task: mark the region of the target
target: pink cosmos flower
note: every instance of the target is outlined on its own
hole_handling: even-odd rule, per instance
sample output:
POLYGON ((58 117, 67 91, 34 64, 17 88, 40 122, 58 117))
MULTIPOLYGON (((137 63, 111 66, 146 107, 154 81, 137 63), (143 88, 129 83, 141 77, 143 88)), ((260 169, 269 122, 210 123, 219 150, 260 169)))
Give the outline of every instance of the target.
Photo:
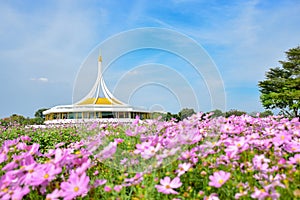
POLYGON ((1 152, 0 155, 0 164, 6 161, 7 159, 7 154, 5 152, 1 152))
POLYGON ((165 177, 165 178, 160 180, 160 184, 162 185, 155 185, 155 189, 156 187, 159 193, 160 192, 166 194, 177 194, 179 193, 172 189, 174 188, 178 188, 183 184, 180 182, 180 178, 178 177, 175 178, 171 181, 170 177, 165 177))
POLYGON ((203 200, 219 200, 219 198, 217 194, 215 193, 210 194, 207 198, 206 195, 203 200))
POLYGON ((195 128, 190 130, 186 133, 179 134, 179 139, 182 145, 183 144, 193 144, 198 142, 202 139, 202 135, 200 133, 198 129, 195 128))
POLYGON ((182 163, 184 164, 179 164, 178 169, 177 168, 176 173, 178 173, 178 175, 176 176, 181 176, 182 175, 186 172, 191 168, 191 163, 182 163))
POLYGON ((38 153, 39 147, 40 145, 36 143, 32 144, 34 145, 28 146, 27 147, 28 152, 26 153, 33 155, 38 153))
POLYGON ((55 148, 58 148, 64 145, 65 143, 66 142, 61 142, 57 144, 56 143, 55 148))
POLYGON ((197 157, 196 153, 193 151, 186 151, 181 153, 181 158, 179 159, 183 160, 187 160, 191 158, 192 157, 197 157))
POLYGON ((40 165, 36 165, 38 166, 35 168, 31 178, 32 178, 29 184, 35 186, 37 186, 41 184, 50 182, 51 181, 56 178, 56 175, 60 173, 62 169, 59 167, 55 167, 55 165, 51 164, 44 164, 40 165))
POLYGON ((224 151, 226 152, 226 156, 229 158, 234 158, 237 154, 239 149, 238 146, 235 145, 231 145, 227 147, 224 151))
POLYGON ((99 171, 97 169, 93 174, 94 176, 95 174, 95 176, 99 174, 99 171))
POLYGON ((279 146, 285 143, 286 143, 290 142, 291 138, 291 136, 288 132, 284 131, 276 135, 277 136, 273 138, 273 142, 275 146, 279 146))
POLYGON ((27 146, 26 143, 21 143, 21 142, 16 145, 16 146, 18 150, 26 150, 27 146))
POLYGON ((108 181, 104 179, 99 180, 101 179, 97 179, 94 183, 94 187, 97 187, 103 185, 108 181))
POLYGON ((139 154, 145 151, 145 150, 150 148, 151 146, 151 142, 144 142, 140 144, 136 144, 136 149, 134 151, 135 154, 139 154))
POLYGON ((19 186, 13 189, 14 190, 9 190, 6 194, 1 197, 1 199, 9 199, 18 200, 22 200, 24 196, 28 194, 30 192, 30 188, 29 190, 28 186, 23 187, 19 187, 19 186))
POLYGON ((60 195, 60 191, 57 189, 55 189, 52 193, 48 194, 47 193, 46 200, 59 200, 60 195))
POLYGON ((35 168, 37 167, 37 163, 34 163, 29 165, 23 166, 22 167, 22 171, 25 172, 27 172, 21 177, 20 182, 22 184, 26 184, 26 185, 30 184, 33 179, 34 171, 35 173, 35 168))
POLYGON ((242 197, 247 195, 249 193, 246 191, 241 191, 240 193, 236 193, 235 195, 235 199, 240 199, 242 197))
POLYGON ((87 170, 91 165, 91 161, 89 158, 88 160, 81 165, 81 166, 76 169, 76 173, 79 174, 81 174, 87 170))
POLYGON ((29 136, 25 135, 26 136, 22 136, 19 138, 23 141, 31 141, 31 138, 29 136))
POLYGON ((266 172, 267 171, 269 167, 268 163, 263 163, 259 162, 253 165, 254 167, 254 169, 264 172, 266 172))
POLYGON ((209 177, 210 180, 209 185, 214 187, 219 188, 230 178, 231 174, 223 171, 217 171, 219 172, 214 172, 214 174, 210 176, 209 177))
POLYGON ((129 136, 133 137, 137 135, 137 132, 133 132, 132 130, 128 129, 125 131, 125 133, 128 137, 129 136))
POLYGON ((98 154, 97 153, 96 157, 100 157, 98 158, 102 161, 113 156, 115 153, 117 149, 117 142, 115 141, 113 142, 112 142, 107 146, 98 154))
POLYGON ((286 151, 290 153, 300 152, 300 141, 299 143, 293 142, 289 142, 291 143, 287 143, 284 148, 285 148, 286 151))
POLYGON ((294 157, 290 157, 288 163, 291 164, 298 164, 296 163, 300 164, 300 154, 296 154, 294 157))
POLYGON ((18 167, 18 164, 14 161, 11 162, 5 165, 2 169, 4 171, 8 171, 12 170, 17 167, 18 167))
POLYGON ((246 138, 245 137, 241 137, 236 141, 234 141, 234 144, 241 150, 239 151, 244 151, 249 148, 248 142, 246 138))
POLYGON ((284 158, 280 158, 278 161, 278 164, 283 165, 287 162, 286 161, 284 158))
POLYGON ((259 200, 263 200, 267 198, 267 197, 271 197, 269 198, 276 200, 278 199, 280 195, 276 192, 276 190, 268 192, 269 191, 265 189, 267 188, 261 189, 257 189, 255 186, 255 190, 254 193, 251 194, 251 197, 259 200))
POLYGON ((125 178, 124 181, 125 182, 124 186, 128 186, 135 185, 139 184, 143 179, 143 174, 141 173, 136 173, 134 177, 132 178, 125 178))
POLYGON ((252 160, 254 168, 257 170, 263 171, 267 171, 268 167, 269 167, 268 163, 270 162, 270 159, 264 158, 266 157, 262 154, 263 155, 255 155, 253 159, 252 160))
POLYGON ((95 122, 91 124, 87 129, 89 131, 93 130, 93 129, 97 128, 98 124, 98 122, 95 122))
POLYGON ((141 156, 145 159, 148 159, 152 157, 161 149, 161 145, 159 143, 155 146, 157 147, 151 146, 147 149, 144 150, 144 152, 141 152, 141 156))
POLYGON ((113 140, 119 144, 123 142, 125 140, 120 138, 115 138, 117 139, 113 140))
POLYGON ((115 187, 114 185, 114 189, 116 192, 120 192, 122 189, 122 185, 116 185, 115 187))
POLYGON ((70 176, 67 182, 62 182, 61 185, 61 196, 65 198, 63 199, 70 200, 78 196, 80 196, 82 197, 86 195, 88 191, 89 177, 85 175, 87 174, 85 172, 80 176, 77 175, 79 174, 73 173, 71 172, 70 176))
POLYGON ((252 161, 253 161, 253 164, 262 163, 262 162, 267 163, 271 162, 270 161, 270 159, 264 158, 266 157, 262 154, 263 155, 255 155, 252 161))
POLYGON ((140 121, 140 117, 137 115, 135 119, 132 123, 132 125, 137 125, 139 122, 140 121))
POLYGON ((112 188, 108 186, 105 186, 104 189, 105 192, 111 192, 112 188))

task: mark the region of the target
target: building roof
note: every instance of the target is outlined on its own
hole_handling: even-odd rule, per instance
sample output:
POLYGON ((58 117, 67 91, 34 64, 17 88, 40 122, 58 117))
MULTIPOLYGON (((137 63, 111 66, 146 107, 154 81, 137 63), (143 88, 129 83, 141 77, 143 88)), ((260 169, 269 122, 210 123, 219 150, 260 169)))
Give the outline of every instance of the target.
POLYGON ((123 105, 122 102, 121 102, 116 99, 101 97, 97 97, 99 98, 88 98, 76 104, 79 105, 88 105, 92 104, 101 105, 123 105))

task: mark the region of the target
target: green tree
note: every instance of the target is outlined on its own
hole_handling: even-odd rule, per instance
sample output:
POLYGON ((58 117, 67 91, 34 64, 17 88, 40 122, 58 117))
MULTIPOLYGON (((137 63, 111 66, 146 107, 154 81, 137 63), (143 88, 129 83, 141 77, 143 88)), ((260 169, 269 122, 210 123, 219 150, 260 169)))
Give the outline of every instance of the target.
POLYGON ((240 116, 248 113, 245 113, 247 112, 236 110, 237 109, 232 109, 230 110, 225 113, 225 117, 229 117, 234 115, 235 116, 240 116))
POLYGON ((2 119, 1 125, 2 123, 2 125, 6 125, 6 126, 15 124, 22 125, 28 125, 29 123, 30 118, 29 120, 29 118, 25 118, 25 117, 21 115, 14 114, 10 116, 10 117, 2 119))
POLYGON ((45 116, 43 115, 43 111, 48 110, 47 108, 42 108, 36 111, 34 116, 36 117, 31 119, 30 120, 30 124, 43 124, 45 120, 45 116))
POLYGON ((211 118, 217 118, 215 117, 225 116, 225 112, 224 114, 221 110, 217 109, 215 110, 214 110, 208 113, 214 112, 213 113, 211 116, 211 118))
POLYGON ((178 113, 178 115, 180 119, 181 120, 182 120, 193 115, 194 113, 195 115, 195 113, 194 109, 184 108, 178 113))
POLYGON ((258 85, 260 89, 261 94, 260 99, 262 103, 264 108, 268 109, 272 109, 279 108, 282 114, 287 115, 291 117, 299 117, 300 97, 300 46, 290 49, 286 52, 287 61, 279 61, 282 67, 271 68, 266 74, 266 80, 258 82, 258 85))
POLYGON ((177 114, 173 114, 169 112, 168 111, 165 117, 165 120, 168 121, 170 121, 172 119, 177 119, 174 121, 179 121, 180 119, 178 115, 177 114))
POLYGON ((45 116, 43 114, 44 111, 49 110, 46 108, 42 108, 36 111, 34 116, 37 118, 41 118, 45 119, 45 116))
POLYGON ((260 113, 260 117, 266 117, 274 115, 273 114, 273 112, 269 110, 267 110, 265 111, 260 113))

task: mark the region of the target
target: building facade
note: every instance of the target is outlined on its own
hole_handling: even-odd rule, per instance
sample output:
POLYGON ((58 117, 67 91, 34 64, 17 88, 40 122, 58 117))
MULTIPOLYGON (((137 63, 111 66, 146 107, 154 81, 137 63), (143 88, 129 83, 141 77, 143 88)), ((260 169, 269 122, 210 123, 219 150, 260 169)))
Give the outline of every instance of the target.
POLYGON ((96 81, 93 87, 89 93, 85 97, 79 101, 71 105, 64 105, 56 106, 43 112, 45 116, 45 124, 70 123, 78 123, 91 121, 108 122, 108 121, 115 122, 130 122, 136 118, 138 115, 140 119, 152 119, 152 112, 145 110, 145 109, 136 107, 126 104, 114 97, 112 93, 107 88, 102 75, 102 60, 101 55, 98 60, 98 73, 96 81))

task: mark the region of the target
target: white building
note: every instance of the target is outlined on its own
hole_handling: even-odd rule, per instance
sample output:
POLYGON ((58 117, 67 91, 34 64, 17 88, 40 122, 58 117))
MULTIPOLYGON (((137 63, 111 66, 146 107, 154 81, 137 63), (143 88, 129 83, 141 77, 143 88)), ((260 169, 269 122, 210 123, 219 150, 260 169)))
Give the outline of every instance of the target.
POLYGON ((98 74, 97 79, 93 87, 87 96, 78 102, 72 105, 64 105, 56 106, 43 112, 45 116, 45 124, 70 123, 77 123, 91 121, 96 121, 105 122, 109 121, 124 122, 130 122, 138 116, 142 119, 148 119, 152 118, 152 112, 126 104, 114 97, 108 89, 106 85, 102 76, 102 60, 101 55, 98 60, 98 74))

